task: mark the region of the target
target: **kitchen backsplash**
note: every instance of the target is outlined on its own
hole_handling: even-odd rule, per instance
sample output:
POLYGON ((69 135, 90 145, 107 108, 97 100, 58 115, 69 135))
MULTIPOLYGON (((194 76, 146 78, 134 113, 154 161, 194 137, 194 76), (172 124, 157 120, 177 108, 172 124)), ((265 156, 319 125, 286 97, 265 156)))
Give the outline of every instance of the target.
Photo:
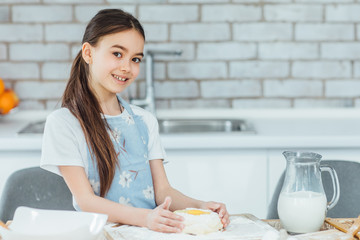
MULTIPOLYGON (((360 0, 137 0, 0 0, 0 77, 5 81, 6 86, 14 88, 21 100, 20 109, 52 109, 58 105, 68 77, 72 60, 81 47, 80 42, 87 22, 101 8, 120 8, 133 14, 142 22, 146 32, 147 42, 146 49, 184 50, 180 57, 172 56, 155 56, 155 94, 158 108, 251 108, 360 107, 360 0)), ((124 95, 136 98, 144 96, 145 63, 142 63, 142 72, 136 82, 124 95)))

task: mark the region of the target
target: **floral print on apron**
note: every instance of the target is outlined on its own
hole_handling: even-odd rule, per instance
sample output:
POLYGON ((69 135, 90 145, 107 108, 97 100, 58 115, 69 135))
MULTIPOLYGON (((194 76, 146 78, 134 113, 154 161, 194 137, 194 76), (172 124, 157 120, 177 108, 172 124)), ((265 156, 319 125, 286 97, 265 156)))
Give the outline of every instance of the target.
MULTIPOLYGON (((111 130, 109 133, 116 150, 118 157, 120 168, 116 167, 115 175, 111 186, 105 198, 115 202, 131 206, 142 208, 152 209, 156 207, 154 196, 154 191, 151 172, 148 157, 148 142, 149 140, 147 127, 141 116, 135 115, 128 103, 119 97, 119 100, 124 108, 124 110, 120 115, 106 118, 111 130)), ((92 161, 90 154, 88 154, 88 178, 96 195, 100 194, 100 182, 96 162, 92 161)))

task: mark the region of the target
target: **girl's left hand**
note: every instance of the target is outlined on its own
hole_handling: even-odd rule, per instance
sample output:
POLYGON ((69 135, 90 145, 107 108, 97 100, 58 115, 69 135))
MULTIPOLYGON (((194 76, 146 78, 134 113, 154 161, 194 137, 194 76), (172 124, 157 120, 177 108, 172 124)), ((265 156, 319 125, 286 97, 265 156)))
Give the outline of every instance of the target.
POLYGON ((226 228, 230 222, 229 218, 229 214, 227 211, 225 204, 216 202, 209 201, 211 202, 205 202, 202 208, 204 209, 208 209, 214 212, 218 213, 224 228, 226 228))

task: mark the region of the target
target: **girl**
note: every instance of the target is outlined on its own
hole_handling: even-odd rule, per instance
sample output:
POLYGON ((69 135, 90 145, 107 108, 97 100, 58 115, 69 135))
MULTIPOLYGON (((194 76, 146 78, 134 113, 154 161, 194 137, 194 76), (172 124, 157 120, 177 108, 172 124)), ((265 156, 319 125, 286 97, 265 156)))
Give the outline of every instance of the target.
POLYGON ((139 226, 162 232, 180 232, 183 228, 183 218, 171 211, 189 207, 209 209, 218 213, 225 227, 229 224, 229 216, 224 204, 220 203, 199 201, 186 196, 171 187, 167 179, 163 165, 165 154, 159 137, 157 120, 153 115, 141 108, 130 105, 117 95, 132 83, 139 74, 139 65, 142 59, 145 39, 144 31, 138 20, 131 15, 119 9, 105 9, 96 14, 86 27, 82 42, 82 48, 74 60, 69 81, 65 90, 62 101, 62 107, 48 116, 44 132, 41 167, 63 176, 74 198, 74 207, 78 210, 102 213, 109 215, 109 221, 139 226))

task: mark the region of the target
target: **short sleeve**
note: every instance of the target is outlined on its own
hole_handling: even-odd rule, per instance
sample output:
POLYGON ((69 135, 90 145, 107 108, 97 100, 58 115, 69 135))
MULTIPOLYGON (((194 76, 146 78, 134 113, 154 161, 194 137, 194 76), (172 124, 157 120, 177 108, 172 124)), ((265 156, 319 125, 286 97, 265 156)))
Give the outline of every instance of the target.
POLYGON ((131 105, 131 107, 134 112, 134 114, 139 115, 142 117, 148 129, 149 133, 148 154, 148 160, 163 159, 163 161, 166 157, 166 154, 162 144, 161 139, 159 133, 159 127, 158 122, 155 116, 151 113, 137 106, 131 105))
POLYGON ((45 169, 54 173, 61 175, 57 166, 80 166, 84 167, 83 154, 81 150, 83 144, 81 140, 81 129, 78 129, 80 125, 75 117, 67 110, 62 109, 60 111, 50 114, 47 118, 44 131, 42 146, 42 152, 40 166, 45 169))
POLYGON ((166 154, 161 142, 161 139, 159 133, 159 128, 157 119, 152 115, 150 115, 148 124, 149 132, 149 142, 148 149, 149 153, 148 158, 150 160, 159 159, 163 159, 163 161, 166 157, 166 154))

